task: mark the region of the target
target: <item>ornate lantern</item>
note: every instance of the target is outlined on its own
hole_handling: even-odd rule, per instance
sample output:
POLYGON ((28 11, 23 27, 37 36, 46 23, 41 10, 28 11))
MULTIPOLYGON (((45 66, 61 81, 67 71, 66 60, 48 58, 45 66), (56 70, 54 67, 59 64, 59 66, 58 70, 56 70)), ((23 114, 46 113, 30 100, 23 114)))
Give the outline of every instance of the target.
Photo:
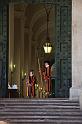
POLYGON ((48 11, 47 7, 45 7, 47 18, 47 35, 45 44, 43 46, 45 53, 51 53, 52 49, 52 47, 49 36, 48 26, 49 22, 49 18, 51 7, 50 7, 48 11))

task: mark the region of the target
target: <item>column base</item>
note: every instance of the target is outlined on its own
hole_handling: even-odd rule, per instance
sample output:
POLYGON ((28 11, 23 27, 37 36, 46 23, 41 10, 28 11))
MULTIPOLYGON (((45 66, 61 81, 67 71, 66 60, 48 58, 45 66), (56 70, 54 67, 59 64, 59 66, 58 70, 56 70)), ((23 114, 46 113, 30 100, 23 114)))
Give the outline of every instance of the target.
POLYGON ((71 87, 70 90, 70 95, 69 99, 72 100, 78 100, 79 101, 81 89, 76 87, 71 87))
POLYGON ((80 103, 80 108, 82 111, 82 91, 81 89, 79 101, 80 103))

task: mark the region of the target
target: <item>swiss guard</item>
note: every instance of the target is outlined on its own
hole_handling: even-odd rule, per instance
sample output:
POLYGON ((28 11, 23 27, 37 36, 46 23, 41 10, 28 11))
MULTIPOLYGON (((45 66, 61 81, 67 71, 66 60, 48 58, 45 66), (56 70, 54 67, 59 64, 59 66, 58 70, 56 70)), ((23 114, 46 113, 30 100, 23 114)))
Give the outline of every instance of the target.
POLYGON ((34 71, 32 69, 29 74, 29 77, 28 82, 29 80, 28 87, 28 96, 30 97, 32 97, 30 96, 35 97, 35 87, 36 79, 34 75, 34 71))
POLYGON ((49 61, 45 61, 44 64, 44 69, 43 74, 45 85, 45 90, 47 95, 49 96, 49 94, 51 90, 51 71, 50 62, 49 61))

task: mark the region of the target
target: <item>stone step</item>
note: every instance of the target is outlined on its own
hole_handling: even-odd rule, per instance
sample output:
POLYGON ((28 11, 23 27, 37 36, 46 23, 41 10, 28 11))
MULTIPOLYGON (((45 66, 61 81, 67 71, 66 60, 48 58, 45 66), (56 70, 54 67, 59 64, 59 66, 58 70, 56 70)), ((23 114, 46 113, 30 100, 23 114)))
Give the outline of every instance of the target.
POLYGON ((27 101, 25 102, 29 101, 28 102, 34 101, 35 102, 48 102, 46 101, 51 102, 53 101, 58 102, 64 102, 62 101, 67 102, 79 102, 76 100, 63 99, 49 98, 40 99, 36 98, 38 99, 34 98, 33 99, 25 98, 0 98, 0 101, 7 101, 5 102, 9 101, 12 102, 13 101, 18 102, 22 101, 21 102, 25 101, 23 102, 27 101))
POLYGON ((9 99, 11 98, 2 99, 1 97, 0 102, 0 120, 2 120, 10 122, 9 124, 82 124, 82 111, 80 111, 79 101, 73 101, 66 99, 47 99, 32 99, 24 98, 26 99, 21 98, 17 98, 9 99))
POLYGON ((73 100, 65 99, 61 98, 63 99, 50 98, 41 99, 37 99, 33 98, 34 99, 24 98, 17 98, 19 99, 15 98, 0 98, 0 101, 12 102, 13 101, 18 102, 22 101, 21 102, 25 101, 23 102, 27 101, 25 102, 29 101, 28 102, 34 101, 32 102, 48 102, 46 101, 51 102, 53 101, 58 102, 70 102, 74 103, 75 102, 79 102, 77 100, 73 100))
POLYGON ((9 111, 12 112, 26 112, 24 111, 29 112, 36 112, 34 111, 39 112, 55 112, 53 111, 58 112, 62 112, 60 111, 65 112, 80 112, 80 109, 74 109, 76 108, 70 109, 63 108, 65 109, 61 108, 59 109, 55 108, 57 109, 50 108, 48 108, 46 109, 47 108, 35 109, 34 108, 32 109, 27 108, 27 109, 22 108, 24 109, 16 108, 13 109, 9 108, 2 108, 1 110, 0 108, 0 112, 4 112, 2 111, 6 112, 4 111, 9 112, 9 111))
POLYGON ((81 116, 82 118, 82 112, 75 112, 77 111, 73 112, 75 111, 71 112, 63 112, 65 111, 61 112, 63 111, 55 112, 56 111, 52 112, 48 111, 49 112, 42 112, 44 111, 39 112, 33 111, 35 112, 25 112, 27 111, 22 112, 18 112, 12 111, 13 112, 9 111, 0 111, 0 116, 8 116, 6 115, 11 116, 15 116, 16 115, 25 116, 23 115, 29 116, 27 115, 32 116, 30 115, 34 116, 33 115, 39 116, 37 115, 41 116, 39 115, 43 116, 41 115, 45 116, 46 115, 50 116, 48 115, 52 116, 50 115, 55 116, 81 116))
POLYGON ((12 119, 10 120, 15 119, 20 119, 20 120, 24 119, 28 120, 26 119, 33 119, 31 120, 38 119, 48 119, 53 120, 51 119, 55 120, 59 119, 57 120, 81 120, 82 122, 82 116, 55 116, 57 115, 53 116, 52 115, 50 116, 46 115, 46 116, 41 115, 43 116, 35 116, 37 115, 33 116, 28 116, 30 115, 26 116, 27 115, 21 116, 17 115, 13 116, 9 115, 11 116, 7 115, 5 116, 0 116, 0 119, 4 119, 2 120, 7 119, 12 119))
POLYGON ((40 119, 34 120, 26 120, 22 119, 24 120, 6 120, 11 123, 9 124, 82 124, 82 121, 80 120, 51 120, 47 119, 41 120, 40 119))
POLYGON ((22 105, 27 106, 34 106, 41 105, 39 106, 46 105, 52 105, 56 106, 54 105, 58 106, 56 105, 61 106, 61 105, 64 106, 79 106, 79 104, 77 103, 63 103, 65 102, 61 103, 54 103, 56 102, 52 103, 54 102, 50 103, 37 103, 39 102, 35 103, 27 103, 29 102, 25 103, 23 103, 17 102, 19 103, 14 102, 10 103, 11 102, 7 103, 9 102, 2 102, 1 104, 0 102, 0 106, 6 106, 4 105, 9 106, 20 106, 18 105, 24 106, 22 105))
POLYGON ((53 109, 51 108, 56 109, 61 109, 59 108, 64 109, 80 109, 80 107, 78 106, 61 106, 63 105, 59 106, 55 105, 56 106, 52 105, 51 106, 49 105, 44 105, 38 106, 40 105, 34 106, 26 106, 28 105, 22 106, 23 105, 18 106, 14 105, 15 106, 10 106, 4 105, 6 106, 0 107, 0 109, 5 108, 5 109, 8 108, 12 109, 16 108, 25 109, 42 109, 42 108, 46 109, 44 108, 49 109, 53 109))

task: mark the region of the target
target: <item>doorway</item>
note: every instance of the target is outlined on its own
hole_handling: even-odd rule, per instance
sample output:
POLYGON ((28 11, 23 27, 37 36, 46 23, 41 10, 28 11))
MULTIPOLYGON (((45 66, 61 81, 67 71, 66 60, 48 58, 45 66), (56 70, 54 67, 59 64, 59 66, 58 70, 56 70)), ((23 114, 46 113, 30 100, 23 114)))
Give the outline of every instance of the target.
MULTIPOLYGON (((52 8, 51 8, 51 4, 47 5, 41 4, 32 5, 34 4, 13 4, 9 6, 9 48, 9 78, 8 76, 9 84, 9 88, 12 87, 17 84, 18 92, 20 92, 20 97, 28 97, 29 93, 28 92, 28 86, 30 70, 31 72, 33 69, 34 76, 36 77, 35 88, 34 87, 35 93, 35 97, 38 98, 45 98, 47 93, 45 89, 46 85, 45 80, 44 82, 43 75, 44 65, 46 61, 49 61, 50 69, 53 64, 54 64, 55 60, 54 55, 55 54, 54 47, 54 41, 55 37, 54 33, 55 25, 55 6, 52 6, 52 8), (46 7, 48 12, 50 9, 49 22, 48 27, 50 40, 52 45, 52 49, 51 53, 45 53, 43 46, 47 41, 46 42, 47 33, 46 35, 47 29, 47 18, 45 6, 46 7)), ((52 92, 52 88, 49 92, 49 94, 50 96, 52 92)), ((51 72, 49 72, 50 74, 48 75, 51 75, 51 72)), ((51 85, 51 81, 50 79, 50 83, 51 85)))
MULTIPOLYGON (((15 5, 15 11, 12 10, 11 18, 10 18, 9 14, 10 2, 9 4, 8 2, 9 6, 6 6, 6 4, 3 5, 0 10, 1 25, 2 27, 0 31, 0 35, 2 36, 2 40, 0 44, 0 49, 3 54, 0 55, 1 70, 0 71, 0 95, 1 97, 5 97, 8 89, 8 82, 12 82, 16 84, 16 82, 20 82, 17 86, 19 90, 19 94, 20 96, 24 95, 22 94, 24 89, 21 87, 25 86, 21 82, 21 77, 25 75, 28 75, 30 69, 34 69, 38 64, 38 62, 34 67, 35 62, 34 57, 32 50, 34 51, 34 45, 37 49, 38 48, 36 53, 38 53, 41 67, 43 66, 44 61, 49 60, 50 60, 51 66, 53 65, 54 71, 55 69, 54 76, 52 79, 53 88, 52 89, 52 97, 69 97, 69 90, 71 86, 71 4, 71 0, 64 1, 62 0, 61 1, 57 0, 57 1, 52 2, 49 4, 53 4, 52 15, 53 26, 52 27, 49 23, 50 27, 49 27, 51 42, 52 40, 54 48, 52 52, 52 53, 47 56, 44 52, 43 48, 43 44, 45 41, 45 36, 46 36, 45 32, 46 30, 45 28, 44 35, 38 33, 41 33, 43 29, 44 31, 45 26, 43 25, 43 28, 38 31, 38 27, 40 27, 40 20, 41 19, 42 24, 46 23, 45 16, 43 20, 40 16, 40 14, 36 14, 34 18, 32 19, 36 21, 31 25, 32 27, 33 25, 32 30, 30 30, 32 37, 30 36, 28 40, 29 24, 28 19, 22 18, 23 17, 25 16, 23 12, 25 12, 26 16, 30 19, 32 14, 35 14, 36 10, 32 13, 31 7, 40 6, 35 8, 40 8, 43 12, 43 9, 41 9, 43 3, 38 3, 38 5, 35 4, 31 2, 27 8, 27 4, 13 4, 12 2, 12 6, 15 5), (24 53, 29 54, 30 52, 30 55, 28 55, 28 60, 25 65, 29 67, 25 67, 23 63, 26 61, 25 54, 24 53), (10 48, 12 52, 17 50, 17 53, 13 52, 9 53, 12 59, 12 62, 8 57, 8 49, 10 52, 10 48), (24 43, 23 40, 26 41, 32 41, 33 45, 31 42, 24 42, 27 44, 20 44, 20 42, 24 43), (24 51, 24 46, 27 46, 27 51, 28 52, 24 51), (23 21, 27 23, 28 23, 24 28, 24 23, 22 23, 23 21), (13 18, 15 22, 16 20, 15 26, 12 22, 13 18), (11 68, 14 67, 14 71, 10 71, 10 67, 11 68), (16 26, 18 26, 17 30, 15 32, 16 26), (18 57, 14 59, 13 60, 13 56, 18 57), (17 71, 17 67, 18 68, 20 67, 19 71, 17 71), (27 15, 25 9, 26 7, 27 9, 27 15), (19 33, 19 37, 17 37, 17 33, 19 33), (9 47, 10 43, 12 43, 11 47, 9 47), (21 45, 20 50, 19 48, 19 44, 21 45), (13 41, 9 42, 9 46, 7 41, 13 41), (15 79, 17 76, 18 81, 15 79), (38 40, 40 44, 37 44, 38 40), (34 35, 36 32, 37 36, 34 35), (41 37, 44 41, 42 42, 41 37), (25 34, 23 33, 24 31, 25 29, 25 34), (19 55, 19 51, 20 53, 21 51, 20 56, 19 55), (22 55, 24 55, 22 60, 22 55), (39 21, 37 18, 40 18, 39 21), (28 14, 28 10, 29 8, 29 12, 28 14), (15 16, 15 12, 17 13, 15 16), (18 42, 14 42, 15 40, 18 42), (17 58, 21 58, 21 60, 19 59, 17 58), (9 59, 9 63, 8 65, 8 61, 9 59), (15 48, 15 49, 12 48, 16 47, 15 48), (16 62, 17 60, 18 64, 16 62)), ((35 71, 36 78, 38 75, 38 71, 37 72, 35 71)), ((43 16, 46 14, 41 13, 43 16)), ((37 56, 37 54, 34 55, 37 56)), ((38 70, 39 69, 35 69, 36 70, 38 70)), ((38 9, 37 12, 38 13, 38 9)))

